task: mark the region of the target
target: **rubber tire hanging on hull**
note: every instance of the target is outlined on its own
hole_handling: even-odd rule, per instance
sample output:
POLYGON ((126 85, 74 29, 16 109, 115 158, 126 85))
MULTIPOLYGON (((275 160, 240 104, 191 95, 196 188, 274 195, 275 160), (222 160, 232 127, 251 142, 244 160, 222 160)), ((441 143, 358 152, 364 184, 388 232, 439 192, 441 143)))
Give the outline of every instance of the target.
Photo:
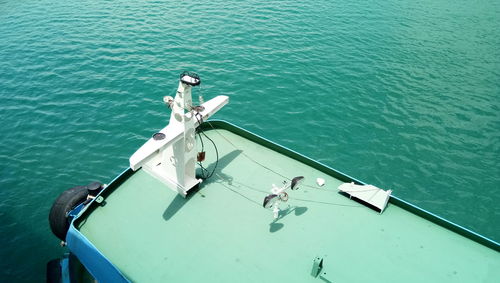
POLYGON ((66 235, 69 228, 70 223, 68 217, 68 213, 78 205, 83 202, 87 199, 88 191, 87 186, 78 186, 62 192, 59 196, 54 202, 50 211, 49 216, 49 223, 53 234, 63 241, 65 241, 66 235))

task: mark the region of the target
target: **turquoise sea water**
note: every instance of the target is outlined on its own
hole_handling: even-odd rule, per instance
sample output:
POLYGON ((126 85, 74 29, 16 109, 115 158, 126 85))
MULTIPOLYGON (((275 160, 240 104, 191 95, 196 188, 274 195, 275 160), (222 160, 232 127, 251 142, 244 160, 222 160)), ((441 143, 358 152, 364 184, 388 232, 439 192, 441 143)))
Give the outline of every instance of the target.
POLYGON ((214 117, 225 119, 364 181, 394 191, 395 195, 495 240, 500 238, 500 1, 321 1, 99 1, 0 1, 0 236, 0 282, 44 281, 46 261, 63 253, 47 224, 48 212, 53 201, 63 189, 95 180, 108 182, 128 165, 128 157, 153 133, 167 123, 169 113, 161 100, 164 95, 174 95, 178 74, 184 70, 197 71, 203 79, 202 91, 206 99, 219 94, 229 95, 232 102, 214 117))

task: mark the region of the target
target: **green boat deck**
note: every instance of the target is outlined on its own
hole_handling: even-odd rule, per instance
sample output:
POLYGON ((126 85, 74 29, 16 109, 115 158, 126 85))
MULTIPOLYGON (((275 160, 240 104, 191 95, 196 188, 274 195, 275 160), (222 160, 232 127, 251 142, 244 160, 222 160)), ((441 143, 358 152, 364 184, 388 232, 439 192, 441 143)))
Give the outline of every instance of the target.
MULTIPOLYGON (((215 174, 201 184, 199 189, 184 199, 142 169, 129 176, 106 196, 104 206, 95 206, 77 220, 77 228, 132 282, 380 282, 497 282, 500 277, 500 257, 498 251, 472 240, 391 203, 382 214, 371 209, 338 193, 337 188, 343 181, 275 150, 276 146, 269 147, 236 133, 223 129, 207 130, 206 134, 217 144, 219 159, 215 174), (279 186, 284 180, 303 175, 306 179, 297 191, 289 191, 290 199, 281 205, 280 217, 274 221, 272 211, 262 207, 264 197, 269 193, 273 183, 279 186), (316 258, 323 258, 323 269, 318 277, 310 275, 316 258), (326 179, 326 186, 318 187, 314 181, 319 177, 326 179)), ((210 142, 205 139, 207 159, 204 163, 211 172, 215 162, 215 152, 210 142)))

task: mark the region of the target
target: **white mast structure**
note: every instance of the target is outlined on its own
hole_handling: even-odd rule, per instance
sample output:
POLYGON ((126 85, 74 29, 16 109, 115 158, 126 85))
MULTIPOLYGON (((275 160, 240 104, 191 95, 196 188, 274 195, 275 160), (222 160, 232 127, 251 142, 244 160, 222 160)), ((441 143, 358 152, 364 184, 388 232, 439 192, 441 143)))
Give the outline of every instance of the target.
POLYGON ((188 191, 200 183, 202 180, 195 177, 195 167, 197 156, 195 134, 195 130, 200 122, 207 119, 229 102, 229 97, 221 95, 206 102, 199 106, 194 107, 192 104, 191 87, 201 84, 200 78, 195 73, 185 72, 181 74, 178 88, 174 99, 165 96, 164 101, 168 103, 172 109, 170 120, 168 125, 150 139, 130 157, 130 168, 135 171, 141 168, 149 173, 167 185, 167 186, 185 197, 188 191))

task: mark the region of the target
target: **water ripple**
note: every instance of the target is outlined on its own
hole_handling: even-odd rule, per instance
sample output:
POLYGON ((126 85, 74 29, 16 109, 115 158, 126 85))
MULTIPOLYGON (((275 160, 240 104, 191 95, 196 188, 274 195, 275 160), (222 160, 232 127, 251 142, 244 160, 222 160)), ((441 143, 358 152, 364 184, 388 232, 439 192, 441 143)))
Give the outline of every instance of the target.
POLYGON ((206 99, 219 94, 230 95, 231 103, 216 117, 226 119, 365 181, 386 188, 394 189, 395 194, 460 224, 498 240, 500 215, 498 192, 500 181, 500 82, 500 34, 497 25, 500 6, 497 2, 451 4, 446 2, 384 1, 369 3, 362 1, 202 1, 181 3, 177 1, 0 1, 0 93, 1 141, 0 160, 0 234, 9 236, 0 252, 0 258, 11 258, 17 267, 1 262, 2 281, 42 281, 46 261, 61 254, 45 220, 54 196, 66 188, 98 179, 107 182, 125 167, 132 152, 168 121, 168 111, 161 101, 161 96, 175 94, 177 74, 187 69, 196 71, 203 77, 202 91, 206 99), (34 252, 45 256, 27 261, 23 255, 34 252))

